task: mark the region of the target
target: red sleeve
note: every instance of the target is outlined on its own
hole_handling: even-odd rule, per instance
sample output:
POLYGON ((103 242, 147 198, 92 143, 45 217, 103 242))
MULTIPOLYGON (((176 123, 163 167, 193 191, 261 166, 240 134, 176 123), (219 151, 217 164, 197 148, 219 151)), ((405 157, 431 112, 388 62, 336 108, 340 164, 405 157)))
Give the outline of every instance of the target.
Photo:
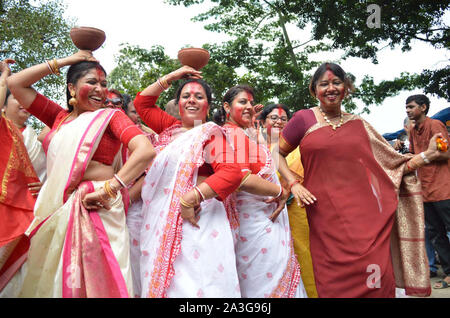
POLYGON ((216 136, 214 135, 205 147, 205 159, 207 163, 209 163, 214 171, 214 174, 213 174, 204 180, 215 192, 221 200, 223 200, 238 188, 244 176, 239 165, 237 165, 233 162, 234 158, 234 151, 226 140, 225 135, 216 136), (231 162, 229 159, 226 158, 231 158, 231 162))
POLYGON ((285 151, 287 153, 291 152, 298 147, 307 130, 314 124, 317 122, 314 113, 310 108, 306 110, 301 110, 296 112, 289 121, 281 132, 281 136, 279 144, 281 150, 285 151))
POLYGON ((27 110, 29 112, 49 127, 53 127, 53 126, 58 114, 62 111, 67 111, 56 103, 50 100, 46 97, 41 94, 37 93, 36 97, 35 99, 27 110))
POLYGON ((120 111, 116 111, 110 120, 109 127, 113 135, 123 143, 127 147, 130 140, 134 137, 138 135, 144 135, 141 129, 132 122, 124 112, 120 111))
POLYGON ((156 102, 159 96, 145 96, 138 93, 134 101, 134 105, 138 114, 145 124, 157 133, 160 133, 167 128, 181 121, 172 116, 168 114, 156 105, 156 102))

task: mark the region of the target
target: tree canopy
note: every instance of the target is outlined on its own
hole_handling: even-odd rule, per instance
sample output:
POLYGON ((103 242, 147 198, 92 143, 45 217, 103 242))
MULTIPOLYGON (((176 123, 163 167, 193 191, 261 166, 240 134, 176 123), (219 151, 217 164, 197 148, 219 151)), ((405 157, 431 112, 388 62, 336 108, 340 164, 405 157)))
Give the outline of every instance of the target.
MULTIPOLYGON (((449 27, 443 22, 443 16, 448 8, 448 1, 415 1, 409 0, 393 1, 381 0, 376 2, 381 10, 381 24, 379 28, 369 27, 367 20, 370 14, 367 9, 370 2, 357 0, 306 0, 302 1, 258 0, 235 1, 227 0, 166 0, 168 4, 189 6, 209 3, 208 9, 191 20, 204 23, 207 30, 224 33, 232 37, 230 41, 219 44, 206 45, 218 63, 236 68, 245 67, 249 81, 257 84, 256 88, 263 91, 264 100, 276 99, 296 109, 312 107, 315 101, 310 97, 307 89, 311 72, 322 62, 310 59, 312 53, 343 50, 344 54, 336 57, 335 63, 352 56, 368 59, 378 64, 377 53, 385 46, 395 47, 400 46, 403 51, 411 50, 411 42, 415 40, 425 42, 437 48, 449 48, 449 27), (288 29, 293 25, 300 31, 312 25, 311 36, 300 41, 292 40, 288 29)), ((354 96, 365 104, 365 112, 371 104, 380 104, 387 97, 397 95, 400 91, 421 88, 427 93, 448 99, 448 89, 449 67, 437 70, 425 70, 420 74, 401 73, 396 78, 376 83, 370 75, 363 76, 354 96)), ((355 102, 348 100, 345 106, 350 111, 356 108, 355 102)))
MULTIPOLYGON (((63 17, 65 8, 60 1, 55 0, 41 1, 15 0, 2 0, 0 3, 0 59, 11 58, 16 59, 16 64, 11 67, 13 72, 44 62, 43 61, 73 54, 76 50, 69 36, 69 32, 75 21, 63 17)), ((64 93, 63 89, 65 81, 64 76, 47 76, 43 80, 36 83, 35 85, 38 90, 47 96, 56 99, 60 98, 64 93)))

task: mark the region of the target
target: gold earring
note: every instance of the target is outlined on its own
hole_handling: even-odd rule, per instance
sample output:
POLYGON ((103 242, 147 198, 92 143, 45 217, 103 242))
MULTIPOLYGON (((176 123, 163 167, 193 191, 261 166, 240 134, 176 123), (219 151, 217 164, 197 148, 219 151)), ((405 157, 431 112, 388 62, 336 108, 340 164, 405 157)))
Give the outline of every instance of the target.
POLYGON ((73 90, 70 94, 72 98, 70 98, 68 103, 69 103, 70 106, 75 107, 77 105, 77 101, 75 97, 75 93, 73 90))

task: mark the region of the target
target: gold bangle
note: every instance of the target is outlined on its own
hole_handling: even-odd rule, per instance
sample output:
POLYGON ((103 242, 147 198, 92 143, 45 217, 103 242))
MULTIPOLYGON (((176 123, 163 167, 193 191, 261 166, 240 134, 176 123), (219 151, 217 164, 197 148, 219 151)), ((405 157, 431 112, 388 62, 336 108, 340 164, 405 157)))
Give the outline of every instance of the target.
POLYGON ((104 187, 105 191, 111 198, 115 198, 117 194, 116 192, 115 194, 111 188, 109 181, 108 179, 107 181, 105 181, 104 187))
POLYGON ((243 178, 238 188, 239 191, 243 185, 247 180, 250 176, 251 175, 251 171, 248 171, 246 175, 243 178))
POLYGON ((197 205, 201 202, 199 193, 198 193, 196 189, 194 188, 195 197, 196 197, 195 205, 197 205))
POLYGON ((52 60, 53 65, 52 69, 53 69, 55 75, 60 75, 59 66, 58 68, 57 60, 55 59, 52 60))
POLYGON ((192 205, 187 202, 181 197, 180 198, 180 204, 185 207, 190 208, 194 208, 194 205, 192 205))
POLYGON ((163 77, 159 78, 160 85, 162 86, 164 90, 168 89, 170 86, 170 85, 167 81, 164 75, 163 77))
POLYGON ((46 64, 51 74, 54 74, 54 72, 49 62, 50 61, 46 61, 46 64))

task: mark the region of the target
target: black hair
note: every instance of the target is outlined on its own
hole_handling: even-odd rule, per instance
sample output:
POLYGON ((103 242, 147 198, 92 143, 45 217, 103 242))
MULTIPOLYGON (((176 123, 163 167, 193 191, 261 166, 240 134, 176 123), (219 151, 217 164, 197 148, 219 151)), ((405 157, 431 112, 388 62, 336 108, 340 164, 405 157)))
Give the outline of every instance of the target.
POLYGON ((223 103, 221 107, 219 107, 213 118, 214 122, 219 125, 223 125, 225 123, 226 119, 226 112, 223 106, 224 103, 227 103, 231 105, 233 101, 239 93, 245 91, 253 96, 254 96, 254 90, 251 86, 247 85, 237 85, 227 90, 225 94, 222 101, 223 103))
POLYGON ((288 120, 289 119, 291 118, 291 114, 290 111, 286 105, 282 104, 270 104, 266 106, 265 106, 263 110, 259 116, 258 119, 263 121, 266 120, 267 117, 274 109, 281 108, 286 112, 288 120))
POLYGON ((322 64, 315 72, 311 79, 309 86, 309 90, 312 96, 316 98, 316 93, 315 88, 317 83, 326 71, 330 71, 341 80, 344 82, 348 95, 354 91, 354 87, 350 77, 348 77, 345 71, 338 64, 332 63, 327 62, 322 64))
POLYGON ((10 90, 7 88, 4 102, 4 105, 6 105, 9 97, 11 94, 10 90))
POLYGON ((123 100, 123 104, 122 108, 127 114, 128 110, 128 105, 132 100, 131 96, 127 94, 122 94, 123 100))
POLYGON ((200 79, 189 79, 187 80, 179 86, 175 94, 175 103, 178 105, 181 94, 181 92, 183 88, 186 84, 194 82, 198 83, 202 86, 205 91, 206 97, 207 97, 208 105, 211 105, 212 101, 212 92, 211 88, 204 80, 200 79))
POLYGON ((102 70, 106 77, 107 74, 103 67, 97 62, 89 61, 83 61, 78 63, 77 63, 70 66, 67 73, 66 88, 66 92, 67 104, 69 112, 73 111, 73 106, 69 105, 69 101, 72 97, 69 90, 68 85, 70 83, 75 85, 79 79, 87 74, 90 70, 98 68, 102 70))
POLYGON ((426 106, 425 114, 427 114, 429 110, 430 105, 430 101, 428 97, 426 95, 420 94, 416 94, 418 95, 413 95, 409 96, 406 100, 406 104, 408 104, 412 102, 416 102, 419 105, 421 105, 425 104, 426 106))

